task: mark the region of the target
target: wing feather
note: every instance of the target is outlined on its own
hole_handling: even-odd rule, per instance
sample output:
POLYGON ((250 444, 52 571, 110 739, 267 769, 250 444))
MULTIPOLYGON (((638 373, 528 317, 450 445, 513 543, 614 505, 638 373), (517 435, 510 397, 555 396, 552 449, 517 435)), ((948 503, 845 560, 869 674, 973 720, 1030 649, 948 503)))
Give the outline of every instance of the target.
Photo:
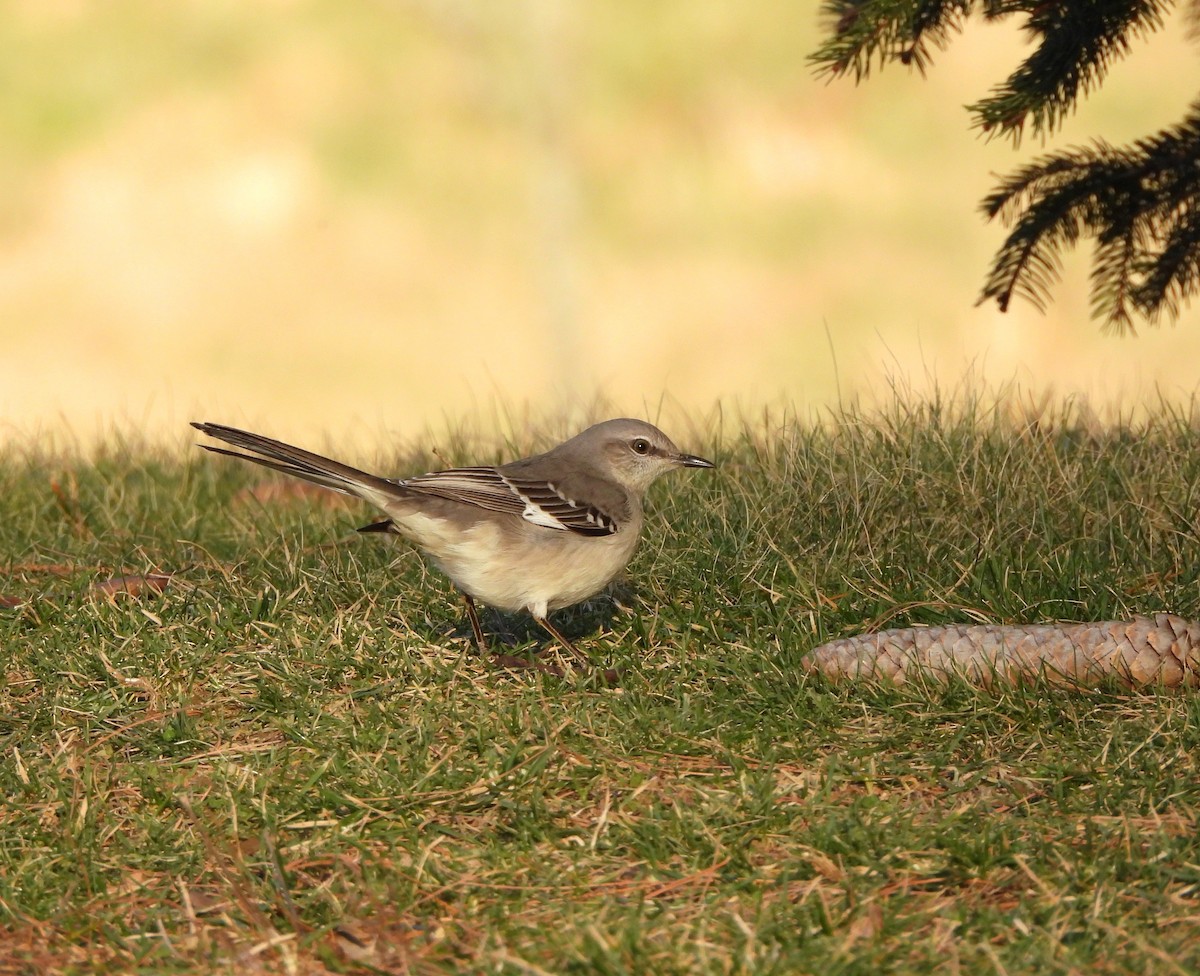
POLYGON ((616 521, 603 511, 585 502, 567 497, 552 483, 538 480, 508 478, 492 467, 469 467, 443 470, 406 479, 401 484, 414 491, 495 511, 518 515, 533 524, 560 531, 571 531, 586 535, 609 535, 617 530, 616 521))

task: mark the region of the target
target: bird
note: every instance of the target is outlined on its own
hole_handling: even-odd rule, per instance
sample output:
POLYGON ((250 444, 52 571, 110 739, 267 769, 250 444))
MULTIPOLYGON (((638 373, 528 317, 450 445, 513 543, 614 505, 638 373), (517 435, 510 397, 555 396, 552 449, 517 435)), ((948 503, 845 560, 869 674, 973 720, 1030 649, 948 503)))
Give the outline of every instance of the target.
POLYGON ((584 667, 591 662, 547 617, 550 613, 578 603, 600 592, 623 570, 635 552, 644 523, 643 499, 648 488, 662 475, 680 468, 713 469, 713 461, 680 451, 666 434, 648 422, 620 417, 595 424, 544 453, 495 466, 456 467, 399 479, 385 478, 268 437, 218 423, 192 422, 195 429, 238 450, 202 444, 210 452, 249 461, 368 502, 387 517, 358 530, 399 535, 421 551, 463 596, 475 643, 485 659, 490 650, 476 610, 476 600, 503 612, 525 612, 584 667))

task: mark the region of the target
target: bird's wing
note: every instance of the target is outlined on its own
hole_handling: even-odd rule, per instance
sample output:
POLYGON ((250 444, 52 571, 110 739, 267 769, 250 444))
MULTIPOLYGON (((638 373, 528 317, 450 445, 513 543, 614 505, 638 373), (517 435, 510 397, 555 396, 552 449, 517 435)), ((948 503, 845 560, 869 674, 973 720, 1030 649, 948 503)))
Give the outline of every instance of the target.
POLYGON ((617 530, 617 522, 613 517, 592 504, 571 497, 552 482, 535 478, 509 476, 492 467, 469 467, 443 470, 406 479, 401 484, 412 491, 463 503, 494 511, 518 515, 533 524, 556 530, 596 536, 611 534, 617 530))

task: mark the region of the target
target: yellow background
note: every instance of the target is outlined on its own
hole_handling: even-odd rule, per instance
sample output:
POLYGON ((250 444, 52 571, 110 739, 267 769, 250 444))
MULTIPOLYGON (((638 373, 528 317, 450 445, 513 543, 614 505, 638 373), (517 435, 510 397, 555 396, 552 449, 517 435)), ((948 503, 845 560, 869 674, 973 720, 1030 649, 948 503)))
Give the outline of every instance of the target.
POLYGON ((1047 315, 1019 302, 1008 315, 973 304, 1004 227, 984 223, 977 206, 997 176, 1054 146, 1135 138, 1179 119, 1200 86, 1196 51, 1179 23, 1141 43, 1049 145, 981 140, 964 108, 1005 77, 1025 48, 1016 26, 975 25, 936 60, 927 79, 891 66, 862 85, 816 78, 806 58, 819 41, 816 3, 671 0, 339 0, 21 0, 0 4, 0 441, 108 436, 181 443, 188 418, 245 424, 288 439, 356 437, 370 445, 479 417, 503 422, 591 411, 647 414, 743 412, 788 402, 806 411, 851 398, 975 382, 1085 397, 1101 411, 1159 399, 1188 404, 1200 379, 1198 311, 1135 338, 1105 334, 1087 311, 1088 248, 1073 255, 1047 315))

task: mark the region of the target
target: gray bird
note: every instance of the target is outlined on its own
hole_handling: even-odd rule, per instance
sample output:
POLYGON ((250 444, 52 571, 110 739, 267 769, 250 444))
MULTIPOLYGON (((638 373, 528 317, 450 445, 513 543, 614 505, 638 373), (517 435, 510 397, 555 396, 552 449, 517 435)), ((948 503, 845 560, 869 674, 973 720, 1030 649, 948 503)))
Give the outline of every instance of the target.
POLYGON ((644 521, 643 494, 658 477, 677 468, 714 468, 712 461, 680 451, 666 435, 649 423, 633 419, 613 419, 592 426, 548 452, 495 467, 483 466, 447 469, 400 480, 387 479, 264 436, 215 423, 192 423, 193 428, 250 454, 204 444, 205 450, 247 460, 369 502, 388 517, 361 530, 397 533, 421 551, 462 591, 476 644, 486 657, 488 650, 475 606, 476 599, 504 612, 526 611, 573 656, 586 663, 586 657, 546 619, 549 612, 573 605, 599 592, 621 572, 635 551, 644 521))

